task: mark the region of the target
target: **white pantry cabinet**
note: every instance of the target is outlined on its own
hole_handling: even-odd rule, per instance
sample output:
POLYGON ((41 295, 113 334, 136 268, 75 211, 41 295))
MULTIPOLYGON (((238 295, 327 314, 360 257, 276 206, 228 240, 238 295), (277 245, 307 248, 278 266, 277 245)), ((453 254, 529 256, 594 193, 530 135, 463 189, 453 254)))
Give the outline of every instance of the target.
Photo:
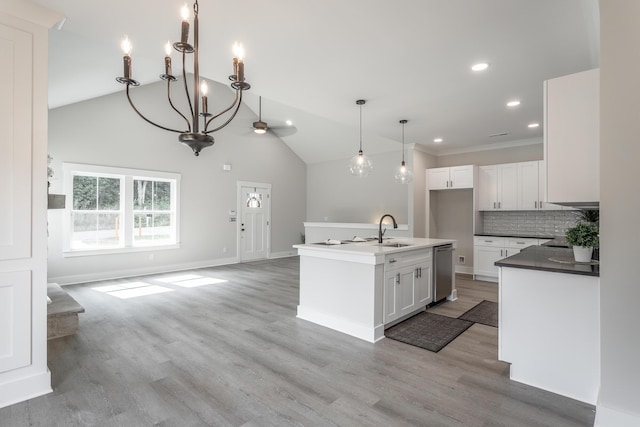
POLYGON ((425 306, 432 301, 432 249, 419 251, 388 255, 385 261, 384 288, 383 307, 384 305, 383 322, 386 325, 411 313, 417 309, 425 306))
POLYGON ((64 18, 29 1, 0 1, 0 55, 3 59, 0 75, 0 189, 4 202, 0 207, 0 408, 51 392, 51 379, 47 364, 47 184, 47 72, 48 30, 64 18))
POLYGON ((600 172, 599 159, 599 69, 591 70, 545 81, 544 88, 545 103, 544 120, 544 156, 546 163, 548 202, 594 202, 600 200, 599 189, 600 172))
POLYGON ((460 189, 467 188, 473 188, 474 184, 474 165, 464 165, 460 166, 435 168, 427 169, 428 183, 428 190, 434 190, 460 189))
POLYGON ((504 210, 517 210, 518 195, 517 174, 518 172, 517 163, 496 165, 480 166, 478 174, 478 188, 479 210, 483 211, 504 210))

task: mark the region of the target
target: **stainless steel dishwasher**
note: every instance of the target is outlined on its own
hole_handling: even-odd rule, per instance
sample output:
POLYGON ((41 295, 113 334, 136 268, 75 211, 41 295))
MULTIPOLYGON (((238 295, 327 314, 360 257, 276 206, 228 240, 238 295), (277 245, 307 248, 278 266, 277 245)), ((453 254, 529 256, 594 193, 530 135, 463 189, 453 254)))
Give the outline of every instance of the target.
POLYGON ((438 246, 434 247, 433 266, 433 303, 436 303, 444 299, 452 293, 453 287, 453 263, 452 265, 453 247, 450 243, 446 245, 438 246))

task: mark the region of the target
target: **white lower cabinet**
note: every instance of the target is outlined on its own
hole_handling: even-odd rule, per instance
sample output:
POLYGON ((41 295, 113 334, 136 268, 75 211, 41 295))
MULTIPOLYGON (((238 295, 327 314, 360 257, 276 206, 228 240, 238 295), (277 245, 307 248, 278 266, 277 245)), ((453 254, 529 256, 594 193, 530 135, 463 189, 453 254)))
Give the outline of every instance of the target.
POLYGON ((427 251, 405 252, 397 255, 393 254, 388 255, 385 261, 384 300, 384 308, 383 321, 385 325, 422 309, 432 301, 432 249, 427 251))
POLYGON ((489 278, 498 278, 498 267, 495 266, 495 262, 518 253, 523 249, 529 246, 541 244, 549 240, 530 238, 510 238, 486 236, 474 236, 474 261, 473 272, 474 276, 483 276, 489 278))

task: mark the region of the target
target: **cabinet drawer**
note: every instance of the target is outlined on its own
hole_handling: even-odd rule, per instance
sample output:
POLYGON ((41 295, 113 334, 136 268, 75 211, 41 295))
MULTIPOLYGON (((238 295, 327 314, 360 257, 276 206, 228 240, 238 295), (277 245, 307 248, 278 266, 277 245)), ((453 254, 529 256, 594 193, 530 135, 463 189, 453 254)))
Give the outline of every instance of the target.
POLYGON ((538 239, 530 238, 506 238, 505 241, 505 247, 516 248, 522 249, 534 245, 538 245, 538 239))
POLYGON ((400 268, 408 265, 415 264, 426 261, 430 263, 432 258, 432 248, 419 250, 386 255, 385 260, 385 271, 392 269, 400 268))
POLYGON ((505 247, 505 239, 496 237, 486 236, 474 236, 474 244, 480 246, 486 246, 505 247))

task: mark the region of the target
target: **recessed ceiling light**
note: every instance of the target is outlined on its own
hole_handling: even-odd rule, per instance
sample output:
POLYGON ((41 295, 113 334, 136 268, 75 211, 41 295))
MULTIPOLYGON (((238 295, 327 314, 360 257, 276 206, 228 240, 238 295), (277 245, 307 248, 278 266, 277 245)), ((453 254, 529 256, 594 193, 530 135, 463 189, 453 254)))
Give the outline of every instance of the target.
POLYGON ((535 128, 539 127, 539 123, 532 123, 527 126, 530 128, 535 128))
POLYGON ((434 141, 434 143, 442 143, 443 141, 443 139, 441 138, 436 138, 432 141, 434 141))
POLYGON ((515 107, 520 105, 522 103, 518 100, 511 100, 513 101, 509 101, 507 104, 508 107, 515 107))
POLYGON ((484 62, 480 63, 478 63, 473 65, 471 68, 474 71, 481 71, 486 70, 489 66, 489 64, 484 62))
POLYGON ((291 120, 288 120, 285 122, 287 126, 292 126, 292 124, 293 124, 291 120))

